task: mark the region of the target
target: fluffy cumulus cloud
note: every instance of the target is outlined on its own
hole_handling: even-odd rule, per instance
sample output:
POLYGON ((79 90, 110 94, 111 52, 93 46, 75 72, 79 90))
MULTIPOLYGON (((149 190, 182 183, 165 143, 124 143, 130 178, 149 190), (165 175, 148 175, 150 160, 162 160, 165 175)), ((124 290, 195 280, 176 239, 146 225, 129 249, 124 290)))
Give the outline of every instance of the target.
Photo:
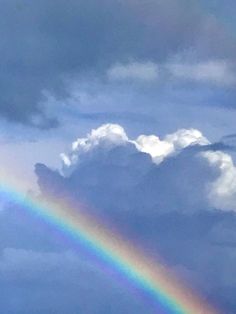
POLYGON ((145 136, 147 135, 140 135, 135 142, 134 142, 139 151, 145 152, 151 155, 155 163, 158 163, 164 160, 164 158, 173 153, 180 151, 185 148, 191 145, 206 145, 210 142, 196 129, 191 129, 187 130, 185 129, 181 129, 176 132, 172 134, 167 135, 162 141, 157 136, 153 135, 145 136))
MULTIPOLYGON (((234 294, 236 285, 234 273, 236 237, 235 232, 236 220, 234 199, 236 194, 235 174, 236 168, 230 155, 221 150, 229 146, 218 143, 212 143, 197 129, 182 129, 161 138, 156 135, 141 135, 134 139, 129 138, 122 126, 115 124, 105 124, 91 131, 83 138, 79 138, 73 142, 70 153, 62 154, 62 170, 53 170, 43 164, 37 164, 35 170, 42 197, 47 197, 47 193, 53 193, 59 198, 65 194, 88 205, 87 210, 92 214, 104 219, 131 241, 139 244, 151 256, 161 255, 164 261, 180 276, 203 294, 209 302, 216 304, 222 314, 234 313, 236 306, 234 294)), ((87 251, 40 221, 36 217, 30 216, 20 207, 10 206, 0 212, 0 226, 1 230, 0 285, 3 289, 4 298, 0 300, 1 307, 8 313, 25 313, 26 309, 32 309, 47 313, 55 312, 62 313, 81 311, 88 313, 153 313, 153 308, 141 296, 132 294, 123 283, 104 272, 87 251)))
POLYGON ((60 154, 63 161, 63 165, 64 173, 71 172, 76 165, 79 161, 80 157, 83 157, 86 153, 88 154, 98 147, 102 146, 106 146, 110 148, 118 146, 128 142, 128 138, 123 128, 118 125, 106 124, 97 129, 92 130, 90 134, 85 138, 80 138, 73 142, 72 146, 72 150, 69 156, 65 154, 60 154))
POLYGON ((235 210, 236 184, 236 168, 234 164, 231 156, 220 151, 215 152, 205 152, 204 155, 208 160, 211 165, 218 170, 219 174, 217 180, 212 183, 210 187, 210 192, 209 197, 211 201, 216 207, 221 208, 228 210, 235 210))
MULTIPOLYGON (((157 201, 154 196, 156 192, 160 192, 160 182, 166 181, 166 177, 177 185, 179 178, 175 178, 177 172, 183 176, 182 184, 175 186, 174 195, 178 189, 181 194, 183 204, 188 199, 187 190, 183 193, 190 183, 193 194, 190 197, 197 193, 197 189, 200 188, 199 199, 204 199, 210 203, 207 205, 224 210, 236 210, 234 203, 234 199, 236 195, 236 185, 235 176, 236 168, 230 155, 218 150, 211 148, 211 143, 202 134, 199 130, 193 129, 181 129, 174 133, 167 135, 162 139, 155 135, 141 135, 135 140, 129 139, 125 131, 120 125, 110 124, 106 124, 92 131, 84 138, 77 139, 72 145, 72 151, 68 154, 62 154, 63 168, 62 173, 67 177, 77 171, 81 172, 85 164, 97 162, 99 167, 107 159, 106 163, 119 167, 123 165, 117 157, 120 150, 124 152, 131 158, 125 162, 130 165, 130 168, 136 168, 135 158, 132 165, 133 155, 139 155, 144 164, 140 166, 140 173, 147 169, 146 176, 140 177, 140 187, 144 181, 153 180, 152 184, 149 188, 154 194, 149 200, 153 207, 157 201), (153 172, 157 172, 157 178, 152 178, 153 172), (171 176, 168 166, 174 169, 171 176), (202 187, 198 186, 197 182, 201 182, 202 187), (206 173, 199 171, 205 168, 206 173), (193 167, 198 167, 197 171, 193 167), (133 154, 127 154, 129 151, 133 154)), ((174 205, 178 200, 173 196, 173 204, 163 210, 177 209, 174 205)), ((127 178, 121 176, 120 181, 120 186, 128 184, 127 178)), ((134 185, 136 185, 136 175, 128 180, 134 185)), ((96 176, 96 174, 87 172, 87 180, 90 181, 89 176, 96 176)), ((193 208, 187 206, 183 210, 191 211, 193 208)), ((132 173, 132 170, 127 169, 127 176, 132 173)), ((168 198, 167 194, 171 191, 166 190, 164 197, 168 198)), ((136 192, 134 188, 130 193, 135 195, 136 192)), ((114 180, 119 181, 119 176, 114 180)), ((163 195, 163 185, 161 191, 163 195)))
POLYGON ((105 124, 100 127, 91 131, 86 138, 78 138, 72 145, 72 150, 68 156, 64 154, 61 155, 65 169, 69 170, 71 165, 77 164, 79 160, 79 156, 87 153, 100 146, 107 146, 108 151, 116 146, 121 146, 127 144, 134 144, 137 150, 138 151, 146 153, 150 155, 155 163, 158 163, 158 156, 163 161, 165 157, 176 152, 179 152, 185 148, 192 145, 207 145, 210 143, 201 133, 201 132, 195 129, 181 129, 172 134, 168 134, 162 141, 157 135, 141 135, 135 140, 129 139, 124 129, 119 124, 105 124))

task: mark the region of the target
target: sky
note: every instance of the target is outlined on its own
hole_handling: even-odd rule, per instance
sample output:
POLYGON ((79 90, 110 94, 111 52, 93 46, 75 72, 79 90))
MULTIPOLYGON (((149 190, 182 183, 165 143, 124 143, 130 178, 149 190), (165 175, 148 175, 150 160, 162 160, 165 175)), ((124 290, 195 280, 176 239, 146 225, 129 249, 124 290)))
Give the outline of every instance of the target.
MULTIPOLYGON (((78 202, 86 202, 89 213, 115 226, 119 233, 143 248, 147 255, 161 256, 165 264, 222 314, 236 314, 235 288, 236 236, 236 165, 235 154, 236 128, 236 32, 235 15, 236 5, 235 1, 203 0, 44 0, 40 1, 20 0, 0 0, 0 170, 1 182, 5 180, 3 173, 19 182, 25 193, 36 193, 45 199, 51 193, 62 195, 66 193, 78 202)), ((104 273, 86 251, 51 226, 46 225, 0 195, 0 288, 1 292, 0 307, 4 313, 13 314, 37 313, 78 314, 116 314, 125 313, 145 314, 157 313, 140 295, 133 294, 124 284, 104 273)))

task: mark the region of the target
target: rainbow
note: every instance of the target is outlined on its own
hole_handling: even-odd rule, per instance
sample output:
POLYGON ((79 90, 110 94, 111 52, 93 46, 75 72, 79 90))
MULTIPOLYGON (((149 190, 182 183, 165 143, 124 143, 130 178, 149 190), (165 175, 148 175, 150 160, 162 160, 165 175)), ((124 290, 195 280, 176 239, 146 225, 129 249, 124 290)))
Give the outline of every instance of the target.
MULTIPOLYGON (((52 196, 45 201, 32 196, 26 197, 24 192, 14 183, 7 184, 0 181, 0 198, 4 197, 12 202, 18 204, 35 216, 54 227, 81 245, 81 244, 114 271, 122 276, 137 289, 145 293, 155 302, 157 308, 165 309, 160 313, 187 314, 213 314, 217 313, 188 287, 184 287, 176 277, 161 263, 148 257, 118 235, 106 228, 98 220, 90 216, 82 209, 72 206, 70 202, 59 200, 52 196)), ((161 312, 156 310, 156 314, 161 312)))

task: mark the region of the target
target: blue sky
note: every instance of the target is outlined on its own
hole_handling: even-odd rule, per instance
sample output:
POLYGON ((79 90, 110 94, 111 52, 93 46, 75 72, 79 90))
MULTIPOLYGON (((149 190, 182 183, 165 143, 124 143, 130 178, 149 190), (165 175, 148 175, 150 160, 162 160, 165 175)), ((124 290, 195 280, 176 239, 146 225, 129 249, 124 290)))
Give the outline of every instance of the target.
MULTIPOLYGON (((33 2, 29 0, 0 0, 0 138, 1 150, 0 159, 1 171, 26 182, 25 191, 35 190, 44 198, 49 191, 68 192, 74 197, 85 200, 96 209, 96 214, 117 224, 117 228, 153 254, 161 254, 166 263, 193 286, 224 314, 236 313, 235 291, 236 233, 236 205, 235 127, 236 113, 236 39, 234 14, 236 7, 235 1, 153 0, 148 1, 128 0, 45 0, 33 2)), ((1 237, 0 244, 0 287, 5 299, 0 301, 4 313, 84 313, 89 314, 152 313, 153 309, 142 300, 132 295, 119 283, 106 277, 83 251, 80 255, 69 240, 61 240, 51 229, 3 202, 0 212, 1 237)))

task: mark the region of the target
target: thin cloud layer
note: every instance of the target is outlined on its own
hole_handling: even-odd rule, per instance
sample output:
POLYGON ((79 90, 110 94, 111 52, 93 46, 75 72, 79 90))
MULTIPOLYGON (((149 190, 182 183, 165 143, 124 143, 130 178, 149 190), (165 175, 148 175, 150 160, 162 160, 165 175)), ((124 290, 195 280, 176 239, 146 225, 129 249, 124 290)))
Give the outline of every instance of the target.
POLYGON ((156 82, 161 81, 170 82, 174 80, 179 84, 190 83, 201 84, 205 84, 209 86, 217 86, 222 88, 227 87, 234 87, 236 82, 236 75, 234 63, 221 59, 217 60, 197 61, 192 60, 188 62, 183 60, 187 57, 183 55, 173 59, 180 59, 180 61, 172 61, 161 64, 150 62, 140 63, 142 62, 133 62, 125 64, 116 64, 107 70, 107 75, 110 80, 125 81, 131 81, 156 82))
POLYGON ((228 86, 235 85, 236 79, 235 70, 233 65, 224 60, 212 60, 210 61, 194 63, 173 63, 166 66, 172 76, 178 79, 195 82, 202 83, 211 84, 221 86, 228 86))
POLYGON ((154 63, 150 62, 143 63, 133 62, 134 63, 122 64, 117 64, 110 68, 107 72, 108 78, 112 80, 139 80, 149 82, 158 79, 158 67, 159 66, 154 63))

